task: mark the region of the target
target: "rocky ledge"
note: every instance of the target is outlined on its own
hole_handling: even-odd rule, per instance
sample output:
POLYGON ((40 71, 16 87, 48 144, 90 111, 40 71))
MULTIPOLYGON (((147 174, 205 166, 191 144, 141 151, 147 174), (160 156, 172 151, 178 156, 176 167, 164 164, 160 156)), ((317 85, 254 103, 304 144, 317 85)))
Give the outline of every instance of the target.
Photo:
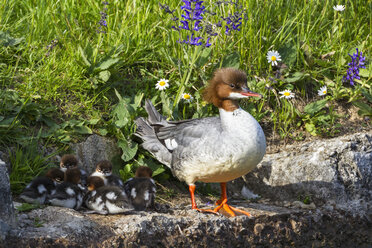
MULTIPOLYGON (((372 247, 372 131, 323 140, 318 140, 289 146, 276 153, 267 154, 255 170, 243 177, 229 184, 229 195, 242 200, 242 196, 252 200, 248 201, 229 202, 252 213, 254 219, 243 216, 230 218, 208 214, 203 214, 190 210, 190 206, 177 204, 171 208, 162 207, 160 212, 135 212, 119 215, 103 216, 50 206, 26 212, 14 212, 9 187, 9 180, 4 163, 0 162, 0 193, 2 200, 0 207, 0 247, 220 247, 372 247)), ((80 160, 94 159, 95 154, 86 152, 82 154, 80 160)), ((94 146, 95 141, 92 146, 81 150, 101 151, 94 146)))
POLYGON ((323 209, 306 210, 295 208, 287 208, 263 204, 242 202, 233 203, 251 212, 254 217, 239 216, 231 218, 201 213, 192 210, 174 209, 160 213, 154 212, 134 212, 126 214, 105 216, 94 214, 86 214, 74 210, 50 206, 42 209, 36 209, 26 213, 17 213, 18 226, 9 232, 7 239, 2 243, 3 247, 158 247, 372 247, 372 224, 365 217, 353 216, 348 213, 323 209))

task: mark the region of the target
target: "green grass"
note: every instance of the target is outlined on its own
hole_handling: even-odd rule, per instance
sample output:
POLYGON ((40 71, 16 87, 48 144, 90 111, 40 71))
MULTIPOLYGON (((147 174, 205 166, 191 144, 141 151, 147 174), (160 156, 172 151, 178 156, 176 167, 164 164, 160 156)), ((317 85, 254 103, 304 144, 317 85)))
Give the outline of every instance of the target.
MULTIPOLYGON (((155 163, 144 159, 143 153, 132 139, 134 130, 133 119, 140 115, 145 115, 141 102, 145 98, 152 98, 164 114, 176 119, 209 116, 217 113, 216 109, 205 105, 201 98, 201 91, 215 69, 224 66, 236 66, 248 73, 250 87, 264 95, 262 100, 253 99, 242 103, 258 120, 264 123, 283 138, 300 138, 293 133, 307 132, 313 135, 334 136, 337 132, 333 126, 339 120, 332 107, 341 102, 356 102, 355 106, 361 108, 360 114, 371 116, 368 99, 372 94, 371 84, 372 70, 371 63, 372 1, 358 0, 345 2, 346 8, 344 12, 335 12, 332 7, 339 2, 314 0, 243 1, 247 19, 243 20, 241 30, 228 37, 220 31, 211 48, 205 49, 190 47, 177 43, 180 34, 170 28, 173 24, 169 16, 161 10, 158 1, 151 0, 121 1, 110 1, 107 7, 107 27, 104 33, 97 33, 100 14, 104 7, 101 1, 53 1, 31 0, 9 1, 2 0, 0 4, 0 97, 5 100, 0 103, 0 146, 13 146, 23 138, 41 131, 41 137, 54 143, 58 146, 74 142, 87 134, 95 133, 116 137, 124 152, 122 159, 132 166, 155 163), (354 53, 357 46, 366 58, 367 69, 361 71, 362 77, 354 87, 342 82, 350 58, 347 53, 354 53), (278 50, 282 57, 281 76, 273 81, 275 72, 265 58, 268 50, 278 50), (325 99, 327 103, 315 110, 311 104, 323 98, 317 96, 317 88, 327 84, 329 92, 325 99), (156 91, 154 85, 161 78, 170 79, 170 88, 163 92, 156 91), (278 92, 289 88, 297 94, 294 100, 278 99, 278 92), (182 92, 190 92, 195 100, 189 104, 179 100, 182 92), (55 39, 59 42, 51 49, 46 47, 55 39)), ((235 10, 231 5, 215 6, 212 1, 206 1, 205 6, 218 14, 210 17, 213 22, 235 10)), ((181 1, 164 0, 179 18, 181 1)), ((122 174, 129 170, 123 168, 122 174)))

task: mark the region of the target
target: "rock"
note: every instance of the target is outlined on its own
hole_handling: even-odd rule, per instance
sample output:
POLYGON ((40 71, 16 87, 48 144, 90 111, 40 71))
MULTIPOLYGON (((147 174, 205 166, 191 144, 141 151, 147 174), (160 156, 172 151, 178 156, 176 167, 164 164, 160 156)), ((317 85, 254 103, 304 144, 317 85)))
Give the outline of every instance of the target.
POLYGON ((15 223, 14 209, 10 187, 9 177, 7 169, 5 162, 3 162, 0 158, 0 198, 1 202, 0 207, 0 245, 2 240, 4 240, 8 233, 10 229, 15 223))
POLYGON ((231 218, 201 213, 188 209, 176 209, 168 213, 146 212, 130 212, 126 214, 105 216, 93 214, 88 215, 74 210, 51 206, 19 214, 20 227, 12 229, 3 247, 142 247, 299 247, 370 247, 372 243, 372 227, 371 223, 362 218, 337 212, 327 212, 291 209, 255 203, 240 202, 238 207, 251 212, 254 218, 239 216, 231 218))
POLYGON ((371 217, 372 189, 372 132, 366 133, 358 133, 337 138, 317 140, 299 145, 293 145, 286 147, 286 149, 274 154, 267 154, 257 168, 242 178, 234 181, 232 189, 239 190, 244 185, 256 194, 272 200, 286 201, 293 201, 305 196, 309 196, 318 206, 328 202, 334 201, 337 207, 358 214, 369 216, 371 217))
POLYGON ((116 156, 120 156, 121 151, 114 140, 94 134, 88 137, 85 142, 80 143, 73 145, 73 150, 76 155, 81 162, 82 168, 86 170, 89 173, 93 172, 97 163, 102 160, 108 160, 113 162, 114 169, 116 165, 114 160, 116 156))

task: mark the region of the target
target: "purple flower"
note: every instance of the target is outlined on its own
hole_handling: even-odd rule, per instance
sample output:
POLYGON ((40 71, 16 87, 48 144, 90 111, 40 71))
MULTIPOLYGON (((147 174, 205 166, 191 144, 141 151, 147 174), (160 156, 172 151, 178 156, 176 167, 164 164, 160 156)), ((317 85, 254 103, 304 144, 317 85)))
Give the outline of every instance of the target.
MULTIPOLYGON (((98 23, 99 25, 97 31, 99 33, 106 33, 105 28, 107 28, 107 20, 106 22, 107 17, 107 13, 104 11, 107 11, 107 8, 106 7, 102 9, 104 10, 100 12, 101 17, 98 23)), ((106 6, 108 5, 108 2, 102 2, 103 5, 106 6)))
POLYGON ((209 37, 206 42, 205 45, 205 47, 210 47, 211 45, 210 41, 210 37, 209 37))
POLYGON ((348 65, 349 67, 347 71, 347 75, 343 77, 343 80, 344 82, 349 81, 352 86, 354 85, 354 79, 360 79, 359 73, 359 69, 362 68, 366 68, 365 65, 364 60, 365 62, 365 57, 362 56, 362 52, 359 53, 358 48, 356 48, 356 53, 355 53, 352 55, 349 54, 352 60, 348 65))
POLYGON ((202 43, 201 40, 199 43, 199 39, 200 40, 203 38, 201 37, 194 37, 192 33, 190 38, 188 34, 187 37, 187 39, 182 41, 177 41, 180 43, 184 43, 186 44, 199 46, 203 44, 202 43))

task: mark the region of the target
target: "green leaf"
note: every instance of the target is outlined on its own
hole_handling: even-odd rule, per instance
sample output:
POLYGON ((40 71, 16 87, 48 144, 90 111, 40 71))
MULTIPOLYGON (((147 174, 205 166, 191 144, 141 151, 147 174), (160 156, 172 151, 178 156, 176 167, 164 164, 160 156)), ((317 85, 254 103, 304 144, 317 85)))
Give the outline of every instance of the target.
POLYGON ((278 49, 278 51, 281 56, 282 62, 289 66, 290 67, 294 65, 296 61, 297 57, 297 52, 296 47, 294 42, 292 41, 293 42, 288 42, 284 43, 284 45, 278 49))
POLYGON ((308 76, 308 74, 305 74, 301 72, 295 72, 291 77, 287 78, 286 78, 283 80, 289 83, 291 83, 296 82, 301 80, 306 76, 308 76))
POLYGON ((118 145, 122 150, 123 153, 121 157, 126 162, 130 160, 135 156, 138 149, 138 145, 137 143, 133 143, 123 138, 118 140, 118 145))
POLYGON ((73 128, 75 132, 79 133, 80 134, 91 134, 93 133, 91 129, 89 127, 85 126, 74 126, 73 128))
POLYGON ((372 107, 371 107, 367 104, 363 102, 359 101, 354 101, 356 102, 352 102, 352 104, 360 109, 358 112, 359 115, 364 116, 372 116, 372 107))
POLYGON ((105 60, 98 65, 97 68, 99 68, 101 70, 106 70, 113 65, 117 63, 120 59, 118 58, 110 58, 106 60, 105 60))
POLYGON ((230 54, 223 58, 222 67, 230 67, 238 69, 240 65, 240 55, 236 52, 234 52, 230 54))
POLYGON ((99 134, 103 136, 106 136, 108 134, 108 130, 104 128, 99 128, 101 129, 98 129, 99 134))
POLYGON ((196 63, 196 65, 199 69, 200 68, 207 64, 210 58, 211 53, 212 49, 209 47, 210 48, 205 48, 203 49, 201 54, 196 63))
POLYGON ((11 36, 6 32, 0 31, 0 44, 3 46, 7 47, 11 46, 15 46, 19 44, 23 41, 24 38, 15 38, 11 36))
POLYGON ((91 119, 87 122, 92 125, 95 125, 101 120, 97 118, 95 119, 91 119))
POLYGON ((316 136, 317 136, 317 134, 315 126, 313 123, 306 123, 305 126, 306 129, 311 135, 316 136))
POLYGON ((78 48, 78 49, 82 58, 84 63, 88 66, 89 66, 90 68, 91 64, 88 59, 84 51, 81 47, 80 45, 78 48))
POLYGON ((130 114, 128 110, 127 109, 127 105, 125 101, 123 100, 121 100, 116 106, 113 111, 113 115, 116 117, 116 121, 114 122, 117 127, 120 128, 124 127, 129 121, 130 114))
POLYGON ((372 103, 372 95, 369 93, 364 89, 362 89, 362 93, 365 98, 371 103, 372 103))
POLYGON ((107 82, 109 79, 111 75, 111 73, 107 70, 103 70, 105 71, 101 71, 99 74, 99 77, 102 81, 107 82))
POLYGON ((309 104, 305 106, 304 111, 305 112, 311 115, 313 115, 318 112, 323 108, 326 106, 327 100, 328 99, 323 99, 309 104))
POLYGON ((372 70, 365 69, 361 68, 359 72, 359 75, 366 78, 372 77, 372 70))

